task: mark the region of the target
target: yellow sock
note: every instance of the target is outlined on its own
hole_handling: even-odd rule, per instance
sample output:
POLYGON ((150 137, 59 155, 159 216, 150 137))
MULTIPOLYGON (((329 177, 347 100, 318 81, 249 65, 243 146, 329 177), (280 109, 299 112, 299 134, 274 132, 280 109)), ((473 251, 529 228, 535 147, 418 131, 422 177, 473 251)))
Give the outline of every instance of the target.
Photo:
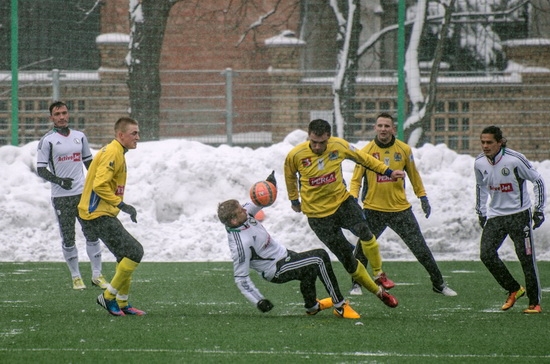
POLYGON ((364 287, 369 291, 375 295, 379 290, 378 286, 369 275, 365 267, 361 262, 357 261, 358 265, 356 271, 351 275, 353 279, 364 287))
MULTIPOLYGON (((111 281, 110 285, 118 292, 117 295, 123 295, 127 296, 129 290, 132 274, 139 264, 127 258, 123 258, 117 265, 114 277, 111 281)), ((114 295, 107 289, 104 294, 106 299, 113 299, 116 297, 108 297, 114 295)))
POLYGON ((373 272, 373 276, 377 276, 382 270, 382 260, 379 249, 379 245, 374 235, 369 241, 365 241, 361 240, 361 247, 363 252, 371 266, 373 272))

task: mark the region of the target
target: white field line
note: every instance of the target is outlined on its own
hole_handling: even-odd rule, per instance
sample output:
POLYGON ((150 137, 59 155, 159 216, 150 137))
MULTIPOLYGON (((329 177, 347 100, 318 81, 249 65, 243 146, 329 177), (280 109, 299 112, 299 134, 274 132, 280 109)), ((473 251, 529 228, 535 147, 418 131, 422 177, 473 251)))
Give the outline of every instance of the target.
POLYGON ((278 351, 274 350, 264 351, 258 351, 254 350, 248 351, 222 350, 198 349, 191 350, 181 349, 157 349, 151 348, 147 349, 141 348, 125 348, 117 348, 109 349, 105 348, 91 349, 66 348, 62 349, 44 348, 30 348, 24 349, 0 348, 0 352, 9 353, 28 352, 48 352, 52 353, 59 352, 111 352, 118 353, 122 352, 135 353, 160 353, 193 354, 222 355, 233 355, 242 357, 248 355, 274 355, 281 356, 285 355, 292 356, 345 357, 355 358, 360 357, 382 357, 419 358, 488 358, 495 359, 493 358, 530 359, 549 359, 550 355, 531 355, 523 353, 515 355, 504 355, 496 353, 480 354, 414 354, 391 352, 325 352, 303 351, 278 351))

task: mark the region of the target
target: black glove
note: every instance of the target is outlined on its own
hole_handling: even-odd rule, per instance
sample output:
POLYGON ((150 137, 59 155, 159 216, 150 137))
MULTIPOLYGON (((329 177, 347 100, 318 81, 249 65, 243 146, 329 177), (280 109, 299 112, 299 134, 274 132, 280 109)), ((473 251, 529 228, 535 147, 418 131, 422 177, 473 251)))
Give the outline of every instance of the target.
POLYGON ((265 313, 265 312, 269 312, 274 306, 273 305, 270 301, 266 299, 261 299, 257 304, 257 308, 261 311, 265 313))
POLYGON ((72 178, 56 178, 58 179, 54 182, 56 183, 62 188, 66 190, 70 190, 72 188, 72 184, 73 180, 72 178))
POLYGON ((270 175, 266 178, 266 181, 272 183, 275 187, 277 184, 276 179, 274 174, 274 170, 273 170, 270 175))
POLYGON ((486 223, 487 219, 487 217, 485 216, 480 215, 478 216, 479 222, 479 224, 482 229, 483 229, 486 223))
POLYGON ((131 219, 134 223, 137 223, 137 213, 136 209, 132 206, 123 202, 121 202, 118 206, 119 209, 124 212, 130 215, 131 219))
POLYGON ((431 212, 431 207, 429 203, 428 199, 426 196, 422 196, 421 198, 420 196, 421 205, 422 209, 425 214, 426 219, 427 218, 430 216, 431 212))
POLYGON ((542 224, 545 220, 544 213, 540 211, 535 211, 533 214, 533 219, 534 223, 533 226, 533 230, 541 226, 542 224))

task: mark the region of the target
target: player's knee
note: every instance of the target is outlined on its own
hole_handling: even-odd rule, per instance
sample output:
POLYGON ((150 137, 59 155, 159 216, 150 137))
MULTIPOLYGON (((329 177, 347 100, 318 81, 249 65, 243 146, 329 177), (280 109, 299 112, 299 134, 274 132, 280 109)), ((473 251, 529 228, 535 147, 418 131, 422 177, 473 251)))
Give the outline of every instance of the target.
POLYGON ((372 239, 373 235, 368 226, 365 221, 365 223, 356 224, 353 229, 353 230, 358 237, 363 241, 368 241, 372 239))

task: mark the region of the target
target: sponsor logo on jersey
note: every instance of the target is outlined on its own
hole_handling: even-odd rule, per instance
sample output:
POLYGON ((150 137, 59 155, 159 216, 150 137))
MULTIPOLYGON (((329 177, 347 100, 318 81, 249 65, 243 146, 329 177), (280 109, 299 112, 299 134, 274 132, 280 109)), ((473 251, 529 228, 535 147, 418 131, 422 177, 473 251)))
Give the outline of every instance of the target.
POLYGON ((490 190, 495 191, 497 191, 505 193, 512 192, 513 190, 513 185, 510 183, 504 183, 497 186, 489 186, 490 190))
POLYGON ((311 158, 305 158, 301 160, 301 163, 303 167, 308 167, 312 165, 312 161, 311 158))
POLYGON ((339 154, 338 151, 333 151, 329 153, 328 159, 331 160, 337 160, 339 158, 339 154))
POLYGON ((377 183, 393 182, 393 180, 389 177, 385 175, 377 174, 377 183))
POLYGON ((336 176, 334 171, 330 173, 322 176, 310 178, 309 181, 310 186, 319 186, 326 185, 332 183, 336 181, 336 176))
POLYGON ((123 196, 124 194, 125 187, 124 185, 120 186, 121 185, 117 186, 115 193, 115 195, 119 196, 123 196))
POLYGON ((58 162, 64 162, 69 161, 80 162, 81 160, 81 153, 77 152, 71 155, 59 156, 58 158, 58 162))

